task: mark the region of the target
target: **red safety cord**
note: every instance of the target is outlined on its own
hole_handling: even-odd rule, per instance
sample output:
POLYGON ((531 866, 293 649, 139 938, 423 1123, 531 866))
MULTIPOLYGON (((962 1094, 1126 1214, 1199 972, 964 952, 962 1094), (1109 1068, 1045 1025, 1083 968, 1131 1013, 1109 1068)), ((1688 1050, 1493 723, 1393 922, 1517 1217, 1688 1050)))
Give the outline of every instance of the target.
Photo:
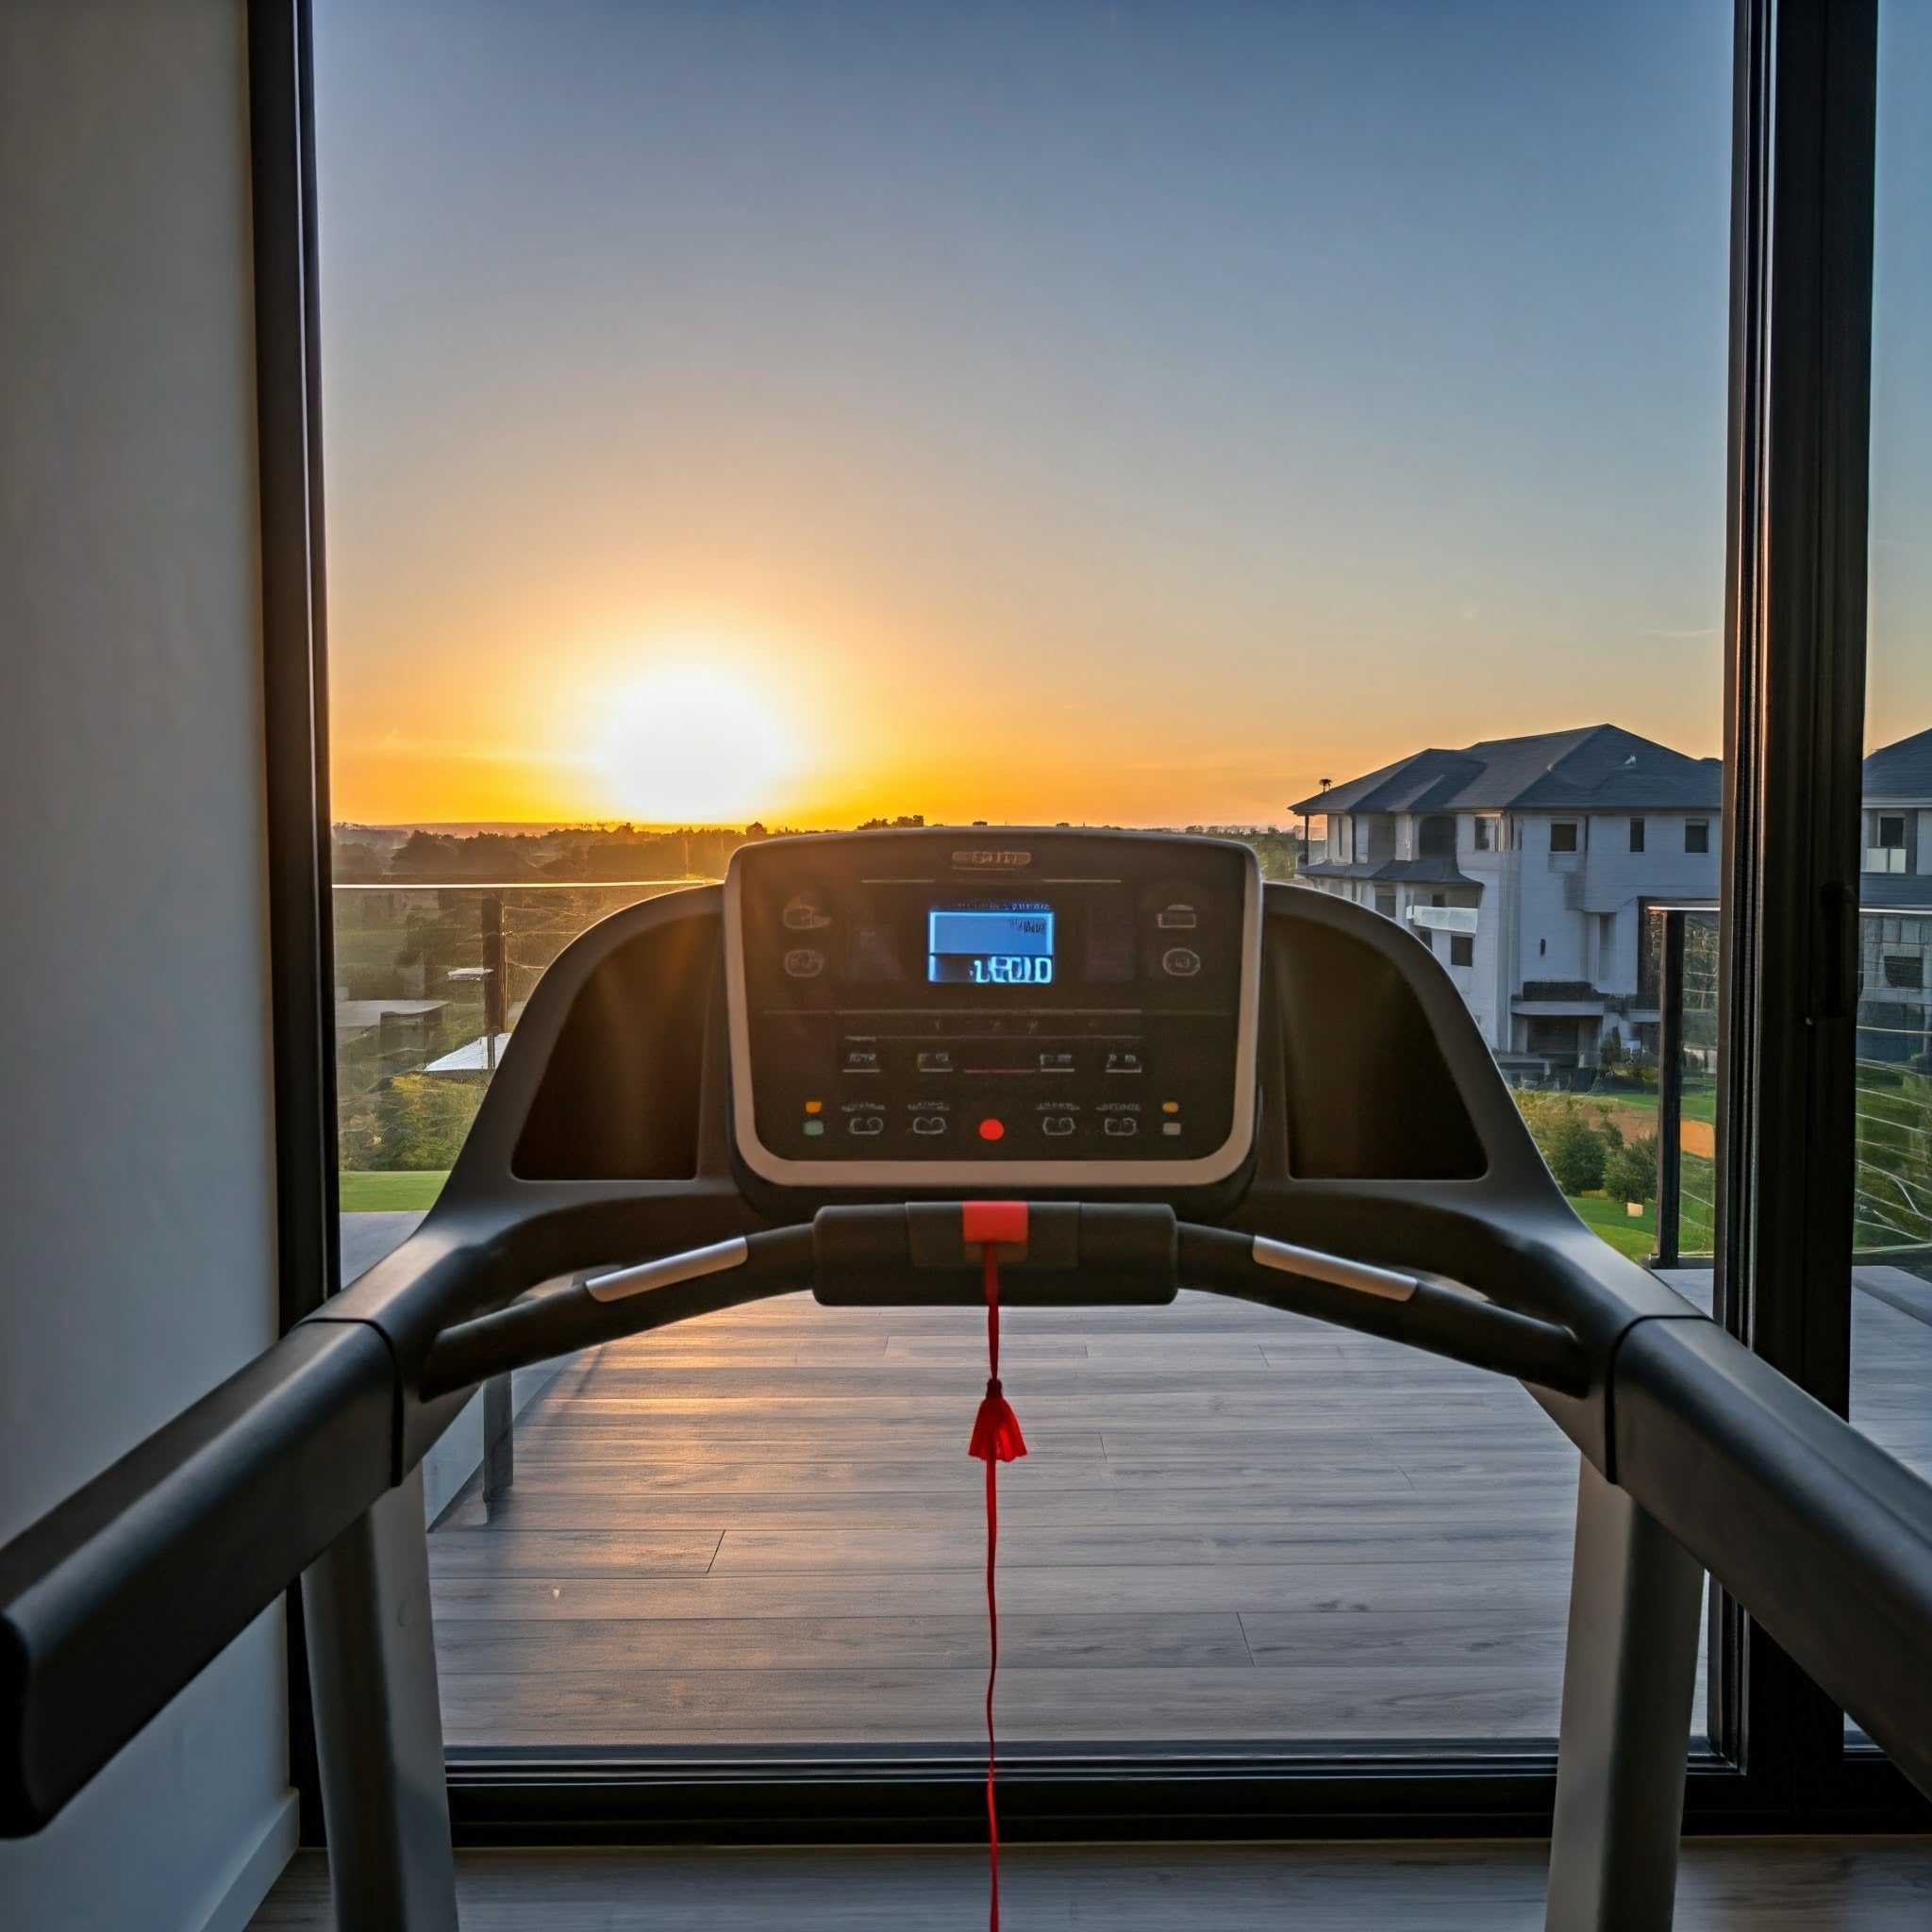
POLYGON ((990 1932, 999 1932, 998 1824, 995 1791, 996 1756, 994 1693, 998 1663, 998 1620, 996 1584, 997 1517, 996 1471, 999 1463, 1025 1456, 1027 1451, 1016 1416, 1005 1397, 999 1375, 1000 1312, 998 1280, 998 1249, 1002 1242, 1024 1247, 1027 1238, 1027 1208, 1023 1202, 964 1203, 963 1228, 965 1241, 980 1245, 988 1319, 989 1379, 969 1442, 969 1455, 986 1462, 987 1561, 986 1579, 990 1633, 990 1658, 986 1698, 988 1747, 986 1796, 989 1829, 991 1883, 990 1932))

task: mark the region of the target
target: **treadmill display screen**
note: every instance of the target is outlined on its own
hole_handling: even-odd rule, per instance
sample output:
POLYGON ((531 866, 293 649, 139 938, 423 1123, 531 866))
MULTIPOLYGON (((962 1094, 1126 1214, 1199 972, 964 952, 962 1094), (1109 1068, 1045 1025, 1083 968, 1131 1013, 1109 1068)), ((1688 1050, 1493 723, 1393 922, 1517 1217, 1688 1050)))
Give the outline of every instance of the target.
POLYGON ((1063 828, 906 828, 763 839, 735 852, 725 888, 727 1014, 733 1041, 732 1124, 741 1160, 763 1180, 814 1187, 986 1186, 993 1170, 1015 1186, 1219 1184, 1241 1169, 1253 1147, 1261 890, 1252 850, 1215 839, 1063 828))
POLYGON ((934 908, 927 914, 927 981, 934 984, 964 983, 978 986, 1047 986, 1055 977, 1055 915, 1051 907, 1041 904, 1017 905, 934 908))

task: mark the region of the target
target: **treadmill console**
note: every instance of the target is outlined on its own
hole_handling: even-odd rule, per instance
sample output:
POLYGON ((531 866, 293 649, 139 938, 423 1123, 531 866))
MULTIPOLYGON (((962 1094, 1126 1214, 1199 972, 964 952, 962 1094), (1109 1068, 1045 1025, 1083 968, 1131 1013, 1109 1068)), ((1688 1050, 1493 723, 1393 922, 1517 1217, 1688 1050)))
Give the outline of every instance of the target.
POLYGON ((1008 1186, 1163 1188, 1216 1184, 1241 1172, 1251 1154, 1255 1124, 1261 891, 1255 853, 1236 842, 1170 835, 973 827, 804 836, 744 845, 734 855, 724 891, 733 1135, 740 1161, 763 1181, 816 1190, 1008 1186))

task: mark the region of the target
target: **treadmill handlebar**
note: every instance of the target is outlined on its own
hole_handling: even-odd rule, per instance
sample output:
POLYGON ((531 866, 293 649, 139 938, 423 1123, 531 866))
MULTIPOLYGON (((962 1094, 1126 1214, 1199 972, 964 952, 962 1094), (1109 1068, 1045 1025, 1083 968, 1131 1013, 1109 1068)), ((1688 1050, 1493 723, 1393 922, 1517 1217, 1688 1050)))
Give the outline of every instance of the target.
MULTIPOLYGON (((1573 1396, 1585 1395, 1591 1383, 1583 1343, 1567 1328, 1502 1307, 1458 1287, 1271 1239, 1179 1222, 1165 1206, 1048 1203, 1030 1207, 1028 1241, 1004 1252, 1003 1303, 1009 1307, 1162 1305, 1182 1286, 1211 1290, 1387 1339, 1573 1396)), ((809 1287, 821 1304, 837 1307, 977 1307, 983 1295, 976 1248, 965 1241, 958 1203, 823 1208, 810 1225, 764 1231, 603 1274, 445 1330, 429 1352, 421 1394, 429 1401, 534 1362, 798 1287, 809 1287)))
MULTIPOLYGON (((453 1414, 462 1391, 519 1365, 766 1295, 808 1287, 828 1305, 980 1306, 983 1289, 957 1203, 824 1208, 812 1223, 714 1242, 441 1327, 413 1357, 378 1324, 379 1301, 312 1319, 0 1550, 0 1836, 35 1832, 411 1464, 410 1415, 453 1414)), ((1246 1233, 1178 1223, 1164 1206, 1032 1204, 1025 1250, 1003 1253, 1002 1301, 1013 1307, 1168 1302, 1180 1285, 1215 1291, 1384 1337, 1605 1406, 1618 1417, 1613 1457, 1601 1465, 1706 1563, 1929 1790, 1927 1730, 1885 1722, 1903 1657, 1921 1655, 1932 1621, 1932 1492, 1689 1307, 1668 1321, 1633 1300, 1619 1328, 1584 1334, 1474 1296, 1436 1277, 1246 1233), (1680 1475, 1700 1458, 1726 1477, 1707 1498, 1680 1475), (1752 1484, 1755 1508, 1737 1512, 1725 1501, 1752 1484)), ((501 1290, 507 1259, 482 1245, 466 1265, 446 1230, 425 1235, 419 1258, 393 1271, 400 1301, 438 1271, 441 1305, 460 1307, 465 1265, 475 1270, 475 1303, 501 1290)), ((1599 1285, 1606 1307, 1624 1299, 1616 1257, 1577 1247, 1545 1257, 1599 1285)), ((1498 1249, 1498 1268, 1521 1279, 1528 1249, 1498 1249)))

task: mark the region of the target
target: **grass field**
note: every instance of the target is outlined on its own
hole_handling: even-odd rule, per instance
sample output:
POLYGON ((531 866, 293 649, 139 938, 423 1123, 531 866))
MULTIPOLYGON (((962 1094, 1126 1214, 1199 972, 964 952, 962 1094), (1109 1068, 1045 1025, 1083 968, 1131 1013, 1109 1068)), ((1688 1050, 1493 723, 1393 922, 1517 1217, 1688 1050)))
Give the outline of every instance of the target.
POLYGON ((1634 1259, 1643 1260, 1656 1251, 1656 1211, 1654 1204, 1646 1204, 1641 1217, 1628 1216, 1624 1203, 1597 1196, 1569 1197, 1570 1204, 1586 1224, 1618 1251, 1634 1259))
POLYGON ((434 1204, 448 1175, 444 1171, 342 1171, 340 1175, 341 1212, 413 1211, 426 1210, 434 1204))
MULTIPOLYGON (((1593 1090, 1580 1097, 1591 1102, 1608 1102, 1618 1109, 1645 1114, 1654 1119, 1657 1109, 1657 1097, 1655 1088, 1628 1088, 1605 1086, 1593 1090)), ((1682 1115, 1686 1119, 1715 1123, 1716 1096, 1715 1084, 1692 1078, 1686 1081, 1682 1100, 1682 1115)))

